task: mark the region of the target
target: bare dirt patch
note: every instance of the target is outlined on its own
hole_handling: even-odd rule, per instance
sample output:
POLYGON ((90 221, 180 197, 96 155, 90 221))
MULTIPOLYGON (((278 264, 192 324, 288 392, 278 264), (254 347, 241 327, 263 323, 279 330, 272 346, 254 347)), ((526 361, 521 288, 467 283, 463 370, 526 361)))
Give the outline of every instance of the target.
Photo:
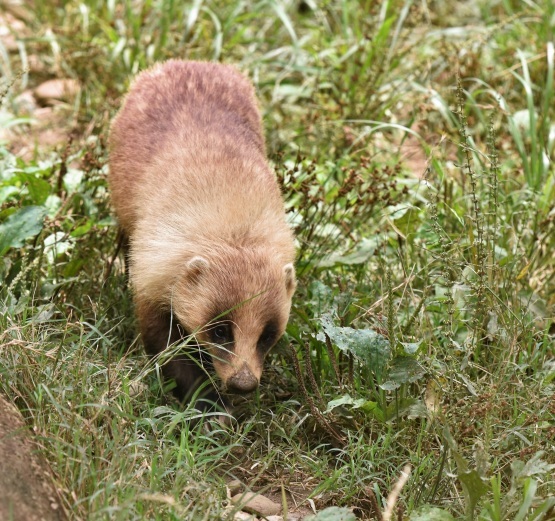
POLYGON ((39 454, 37 445, 32 441, 22 417, 16 408, 0 396, 0 519, 9 519, 13 521, 61 521, 67 519, 57 495, 49 469, 39 454))

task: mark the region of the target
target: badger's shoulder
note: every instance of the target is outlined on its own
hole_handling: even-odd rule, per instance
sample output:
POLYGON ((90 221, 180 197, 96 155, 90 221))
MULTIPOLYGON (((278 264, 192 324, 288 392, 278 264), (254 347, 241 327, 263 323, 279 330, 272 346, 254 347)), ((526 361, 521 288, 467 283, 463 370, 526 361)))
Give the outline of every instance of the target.
POLYGON ((249 134, 249 138, 257 148, 264 153, 264 141, 261 119, 253 86, 234 66, 216 63, 174 60, 170 60, 154 66, 138 75, 132 84, 122 108, 112 124, 111 133, 112 146, 116 145, 121 136, 125 139, 137 134, 148 134, 153 137, 154 144, 170 132, 175 133, 187 128, 201 132, 212 129, 234 134, 249 134))

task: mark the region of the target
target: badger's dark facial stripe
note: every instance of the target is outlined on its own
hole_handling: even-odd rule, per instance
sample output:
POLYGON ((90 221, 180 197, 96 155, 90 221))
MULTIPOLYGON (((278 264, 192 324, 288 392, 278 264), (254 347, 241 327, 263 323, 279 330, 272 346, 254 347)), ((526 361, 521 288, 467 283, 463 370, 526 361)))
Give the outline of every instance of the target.
POLYGON ((279 331, 277 325, 271 321, 267 323, 262 332, 257 343, 257 346, 259 350, 265 353, 275 344, 278 338, 279 331))
POLYGON ((211 341, 215 344, 225 346, 229 349, 232 345, 234 341, 233 332, 232 328, 231 323, 227 322, 218 322, 213 325, 209 331, 211 341))

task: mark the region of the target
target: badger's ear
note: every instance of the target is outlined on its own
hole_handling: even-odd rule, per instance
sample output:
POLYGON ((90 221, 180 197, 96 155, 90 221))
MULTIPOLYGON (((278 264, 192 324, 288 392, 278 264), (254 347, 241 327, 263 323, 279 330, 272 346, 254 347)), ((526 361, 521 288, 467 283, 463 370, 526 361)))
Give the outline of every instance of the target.
POLYGON ((292 296, 293 293, 296 287, 296 280, 294 267, 292 263, 290 263, 285 265, 283 270, 284 272, 286 289, 288 296, 292 296))
POLYGON ((186 276, 189 281, 193 282, 197 282, 208 269, 209 267, 209 262, 204 258, 200 256, 195 256, 188 261, 186 268, 186 276))

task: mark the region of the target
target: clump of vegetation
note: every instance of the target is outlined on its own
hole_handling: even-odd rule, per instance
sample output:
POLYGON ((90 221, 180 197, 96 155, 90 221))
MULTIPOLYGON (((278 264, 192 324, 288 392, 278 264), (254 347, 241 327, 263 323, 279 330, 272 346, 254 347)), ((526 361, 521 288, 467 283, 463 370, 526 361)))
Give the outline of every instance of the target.
MULTIPOLYGON (((23 24, 15 46, 0 44, 3 79, 0 115, 0 388, 22 411, 41 443, 70 517, 93 519, 233 519, 225 484, 233 478, 277 498, 291 513, 295 507, 349 507, 362 519, 419 519, 546 520, 554 517, 555 239, 555 137, 553 8, 552 2, 336 2, 193 2, 187 6, 168 0, 123 3, 88 0, 59 5, 39 2, 35 10, 6 4, 6 13, 23 24), (123 263, 114 256, 118 228, 110 214, 106 180, 106 137, 110 121, 133 74, 156 61, 171 57, 233 61, 254 79, 265 115, 269 148, 298 240, 299 285, 287 334, 271 358, 260 392, 239 406, 240 420, 227 428, 209 419, 191 424, 197 411, 177 406, 161 389, 158 365, 148 361, 139 348, 123 263), (62 117, 63 138, 54 148, 30 141, 39 112, 24 107, 22 92, 52 77, 78 80, 80 92, 49 111, 62 117), (392 495, 407 463, 412 468, 403 486, 392 495)), ((318 519, 342 519, 344 509, 323 511, 318 519)))

